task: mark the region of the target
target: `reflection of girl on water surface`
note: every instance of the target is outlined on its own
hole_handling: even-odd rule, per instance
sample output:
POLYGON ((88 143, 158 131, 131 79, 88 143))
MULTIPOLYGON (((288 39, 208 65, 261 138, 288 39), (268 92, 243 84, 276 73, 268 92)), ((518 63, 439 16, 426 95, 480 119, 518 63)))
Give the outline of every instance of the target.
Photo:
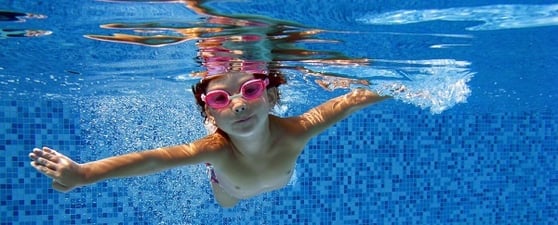
MULTIPOLYGON (((279 86, 286 83, 284 75, 268 61, 252 60, 245 49, 232 49, 225 46, 232 38, 212 37, 198 42, 201 63, 207 68, 206 72, 200 73, 201 81, 193 86, 193 92, 196 100, 207 123, 214 125, 217 129, 201 139, 185 144, 126 154, 81 164, 75 162, 66 156, 47 147, 34 149, 29 155, 32 166, 45 175, 53 179, 52 185, 54 189, 65 192, 81 186, 113 178, 137 176, 185 165, 207 164, 212 188, 216 200, 222 207, 233 207, 240 199, 245 199, 286 186, 293 174, 295 163, 310 139, 321 133, 326 129, 360 109, 387 98, 367 89, 357 88, 344 95, 332 99, 298 116, 282 118, 269 113, 279 100, 279 86)), ((249 35, 238 35, 233 38, 255 38, 249 35)))

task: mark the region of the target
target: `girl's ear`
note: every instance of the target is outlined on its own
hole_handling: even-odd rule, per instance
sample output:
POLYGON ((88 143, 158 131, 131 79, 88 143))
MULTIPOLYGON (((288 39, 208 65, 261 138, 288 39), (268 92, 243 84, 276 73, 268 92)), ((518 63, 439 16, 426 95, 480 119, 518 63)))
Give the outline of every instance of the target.
POLYGON ((267 90, 267 96, 271 105, 274 106, 278 103, 279 98, 279 94, 278 89, 277 87, 272 87, 267 90))

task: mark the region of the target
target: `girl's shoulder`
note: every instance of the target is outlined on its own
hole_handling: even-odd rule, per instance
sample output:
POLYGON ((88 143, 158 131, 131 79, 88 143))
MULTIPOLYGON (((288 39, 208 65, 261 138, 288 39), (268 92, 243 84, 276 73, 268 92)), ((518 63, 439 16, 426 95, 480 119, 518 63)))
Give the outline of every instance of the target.
POLYGON ((220 151, 225 150, 230 147, 230 142, 228 136, 223 132, 219 130, 217 130, 217 131, 213 133, 199 139, 191 143, 192 145, 201 150, 211 152, 216 152, 220 151))
POLYGON ((207 159, 207 163, 217 164, 221 161, 224 156, 225 158, 229 152, 230 154, 231 147, 231 143, 226 135, 219 132, 215 132, 199 139, 191 143, 190 144, 192 151, 193 149, 193 154, 199 154, 203 155, 207 159))
POLYGON ((309 124, 302 116, 287 117, 283 118, 282 117, 270 116, 270 121, 275 129, 276 132, 280 132, 286 136, 289 136, 295 139, 299 139, 304 141, 310 137, 306 136, 312 136, 308 134, 309 124))

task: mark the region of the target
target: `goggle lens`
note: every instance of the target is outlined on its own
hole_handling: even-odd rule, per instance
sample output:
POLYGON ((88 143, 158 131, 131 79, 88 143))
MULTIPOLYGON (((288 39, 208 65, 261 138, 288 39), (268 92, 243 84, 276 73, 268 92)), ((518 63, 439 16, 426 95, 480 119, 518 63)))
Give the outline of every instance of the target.
POLYGON ((243 97, 247 100, 252 100, 260 97, 266 87, 266 85, 263 80, 257 79, 258 80, 254 80, 246 82, 241 88, 241 92, 243 97))

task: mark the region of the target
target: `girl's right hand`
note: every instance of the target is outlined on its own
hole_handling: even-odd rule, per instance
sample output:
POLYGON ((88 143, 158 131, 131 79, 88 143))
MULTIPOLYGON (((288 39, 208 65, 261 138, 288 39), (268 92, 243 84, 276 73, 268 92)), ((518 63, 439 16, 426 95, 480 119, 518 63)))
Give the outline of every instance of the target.
POLYGON ((31 159, 31 165, 39 172, 53 179, 52 187, 58 191, 67 192, 85 183, 85 177, 81 165, 76 163, 69 158, 47 147, 43 147, 43 150, 36 148, 28 155, 31 159))

